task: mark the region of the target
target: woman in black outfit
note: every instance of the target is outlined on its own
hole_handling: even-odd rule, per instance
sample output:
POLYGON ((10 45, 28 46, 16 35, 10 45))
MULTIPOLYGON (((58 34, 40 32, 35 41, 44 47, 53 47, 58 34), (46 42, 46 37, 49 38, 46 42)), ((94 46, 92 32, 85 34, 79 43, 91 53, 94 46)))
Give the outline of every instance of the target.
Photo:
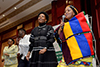
POLYGON ((26 57, 28 61, 29 55, 30 57, 30 52, 33 50, 32 56, 30 64, 30 67, 57 67, 57 60, 55 52, 53 46, 53 42, 55 41, 54 38, 54 34, 53 36, 54 32, 54 31, 51 25, 46 25, 47 21, 48 23, 49 15, 48 17, 47 13, 43 12, 41 12, 38 14, 38 18, 39 26, 34 28, 31 33, 30 41, 31 43, 29 47, 30 47, 29 50, 29 51, 26 57))

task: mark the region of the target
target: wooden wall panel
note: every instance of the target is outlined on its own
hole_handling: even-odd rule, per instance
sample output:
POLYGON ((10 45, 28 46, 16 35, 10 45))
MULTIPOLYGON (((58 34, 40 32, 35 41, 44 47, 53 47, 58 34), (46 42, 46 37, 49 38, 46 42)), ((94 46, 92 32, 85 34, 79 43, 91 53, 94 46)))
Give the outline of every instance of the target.
POLYGON ((39 24, 37 19, 35 22, 35 26, 36 28, 39 24))
POLYGON ((16 35, 16 30, 17 29, 13 30, 5 34, 4 34, 2 39, 4 40, 11 37, 16 35))
POLYGON ((64 14, 65 6, 67 4, 63 5, 57 8, 57 17, 59 17, 63 15, 64 14))
POLYGON ((32 29, 32 27, 33 23, 31 22, 29 23, 25 25, 24 24, 24 29, 27 30, 32 29))
POLYGON ((17 25, 17 30, 23 28, 23 24, 22 24, 18 26, 17 25))
MULTIPOLYGON (((97 56, 99 60, 100 63, 100 37, 99 32, 100 34, 100 27, 99 29, 98 24, 100 24, 99 18, 100 18, 99 14, 100 15, 99 13, 98 15, 98 10, 100 7, 97 1, 98 0, 90 0, 90 2, 89 2, 91 6, 92 20, 92 22, 93 32, 96 39, 96 48, 97 56), (97 4, 98 4, 98 5, 97 6, 97 4)), ((99 12, 100 12, 100 11, 99 10, 99 12)))
POLYGON ((96 10, 97 22, 98 31, 99 37, 100 39, 100 7, 96 9, 96 10))
POLYGON ((2 43, 1 53, 1 57, 2 56, 4 47, 9 45, 7 43, 7 42, 8 41, 2 43))
POLYGON ((0 37, 0 42, 1 40, 1 35, 0 37))
POLYGON ((52 22, 52 14, 49 14, 49 19, 48 23, 51 22, 52 22))
POLYGON ((2 67, 1 56, 1 48, 2 46, 0 41, 0 67, 2 67))
POLYGON ((96 0, 98 4, 100 1, 100 0, 96 0))
POLYGON ((52 19, 53 25, 57 25, 57 11, 56 13, 57 9, 57 1, 52 1, 52 11, 51 9, 52 15, 52 19))
POLYGON ((74 0, 73 1, 73 5, 77 8, 80 13, 81 11, 81 0, 76 0, 78 1, 74 0))

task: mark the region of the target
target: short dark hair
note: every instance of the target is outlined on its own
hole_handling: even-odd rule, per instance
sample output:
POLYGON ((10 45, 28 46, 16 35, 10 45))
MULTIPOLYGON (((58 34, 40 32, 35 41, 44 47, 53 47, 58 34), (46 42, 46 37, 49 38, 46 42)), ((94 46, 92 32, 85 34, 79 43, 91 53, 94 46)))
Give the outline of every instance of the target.
POLYGON ((47 13, 45 12, 41 12, 38 14, 38 18, 40 14, 44 14, 46 18, 47 21, 45 22, 47 23, 49 19, 49 17, 47 13))
POLYGON ((15 43, 14 39, 10 38, 7 40, 11 39, 13 41, 13 45, 15 43))
POLYGON ((26 34, 26 30, 22 28, 17 30, 19 31, 17 32, 22 31, 26 34))

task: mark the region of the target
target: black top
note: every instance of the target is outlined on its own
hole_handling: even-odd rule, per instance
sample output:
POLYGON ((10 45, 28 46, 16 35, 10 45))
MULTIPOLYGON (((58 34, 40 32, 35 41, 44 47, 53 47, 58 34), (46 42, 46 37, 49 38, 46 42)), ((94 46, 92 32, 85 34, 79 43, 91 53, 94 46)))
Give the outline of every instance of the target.
POLYGON ((53 47, 53 42, 55 41, 54 38, 54 31, 51 25, 48 25, 44 24, 42 25, 41 25, 37 27, 34 28, 31 33, 30 41, 31 43, 29 47, 29 51, 31 52, 34 46, 35 47, 41 47, 39 46, 44 47, 50 48, 48 47, 53 47))

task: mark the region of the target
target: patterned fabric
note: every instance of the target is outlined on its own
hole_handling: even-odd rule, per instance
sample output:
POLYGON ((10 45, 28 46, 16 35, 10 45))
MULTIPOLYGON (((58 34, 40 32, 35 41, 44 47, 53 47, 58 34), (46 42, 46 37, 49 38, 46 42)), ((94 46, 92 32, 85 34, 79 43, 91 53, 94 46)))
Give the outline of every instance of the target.
POLYGON ((3 67, 17 67, 19 65, 17 64, 14 64, 10 65, 6 65, 3 67))
POLYGON ((88 58, 81 59, 75 62, 72 62, 72 64, 66 65, 65 61, 64 60, 63 58, 60 63, 59 63, 57 67, 93 67, 92 64, 92 60, 93 58, 92 57, 88 57, 88 58))
POLYGON ((15 45, 13 44, 12 46, 8 48, 8 46, 5 47, 3 51, 3 54, 2 59, 5 59, 5 61, 4 65, 8 65, 17 64, 18 63, 17 59, 17 55, 18 49, 17 45, 15 45), (4 55, 5 53, 9 54, 9 56, 4 55))

